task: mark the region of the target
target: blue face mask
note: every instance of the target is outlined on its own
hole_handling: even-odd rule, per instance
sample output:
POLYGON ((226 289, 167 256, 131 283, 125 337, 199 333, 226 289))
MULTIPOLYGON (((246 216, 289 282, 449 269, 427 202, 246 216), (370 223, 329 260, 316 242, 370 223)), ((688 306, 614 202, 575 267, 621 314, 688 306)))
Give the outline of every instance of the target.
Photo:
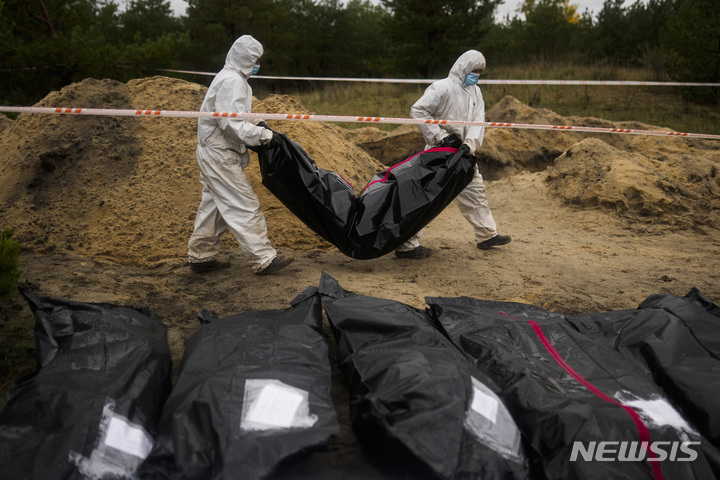
POLYGON ((465 85, 468 86, 472 86, 477 84, 479 80, 479 74, 472 73, 468 73, 465 78, 465 85))
POLYGON ((252 71, 251 75, 256 75, 258 72, 260 68, 260 66, 259 64, 255 64, 252 71))

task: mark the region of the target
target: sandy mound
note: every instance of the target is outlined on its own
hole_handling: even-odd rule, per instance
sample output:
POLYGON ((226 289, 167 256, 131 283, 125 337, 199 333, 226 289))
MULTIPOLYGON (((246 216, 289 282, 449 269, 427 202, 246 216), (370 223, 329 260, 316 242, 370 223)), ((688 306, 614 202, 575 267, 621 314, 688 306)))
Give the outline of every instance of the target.
MULTIPOLYGON (((201 191, 195 160, 196 119, 40 115, 30 114, 0 123, 0 148, 7 153, 0 161, 0 226, 12 226, 25 247, 40 252, 69 252, 136 265, 150 265, 184 257, 201 191)), ((665 223, 682 229, 703 226, 720 228, 719 142, 656 137, 592 134, 489 128, 480 155, 482 173, 489 179, 548 168, 549 190, 572 204, 597 206, 644 223, 665 223)), ((406 125, 389 134, 371 127, 349 131, 327 123, 299 121, 269 121, 271 127, 301 144, 322 168, 338 172, 360 191, 373 174, 385 168, 375 157, 390 165, 422 149, 423 141, 414 125, 406 125)), ((178 79, 159 76, 127 82, 87 79, 48 95, 38 106, 198 110, 207 88, 178 79)), ((251 154, 250 167, 246 170, 257 193, 268 222, 269 236, 276 247, 297 250, 332 249, 330 245, 315 235, 262 187, 255 154, 251 154)), ((600 119, 563 118, 548 110, 532 108, 508 96, 488 111, 488 118, 500 122, 611 125, 600 119)), ((296 98, 275 95, 254 103, 255 112, 309 113, 296 98)), ((647 128, 637 124, 620 124, 629 128, 647 128)), ((227 233, 225 242, 236 243, 227 233)))
POLYGON ((622 151, 597 139, 586 139, 576 144, 559 157, 548 171, 547 179, 552 192, 575 204, 582 206, 600 206, 615 210, 620 214, 642 222, 667 224, 683 228, 691 228, 699 226, 720 227, 720 179, 717 162, 698 158, 693 161, 675 157, 658 161, 643 154, 622 151))
MULTIPOLYGON (((508 128, 487 128, 483 146, 476 154, 480 160, 481 170, 486 178, 491 179, 503 178, 521 171, 539 171, 543 170, 574 144, 586 138, 595 138, 620 150, 640 152, 646 157, 665 161, 675 156, 681 156, 690 169, 695 160, 707 157, 720 158, 720 142, 696 139, 690 140, 658 136, 597 133, 587 133, 560 131, 542 131, 508 128)), ((659 131, 667 132, 673 129, 634 122, 613 122, 592 117, 563 117, 547 109, 528 106, 511 96, 507 96, 488 110, 486 115, 487 121, 552 125, 565 125, 659 131)))
MULTIPOLYGON (((481 171, 488 180, 506 177, 522 171, 541 171, 557 157, 580 139, 575 134, 558 131, 540 131, 524 129, 486 128, 483 146, 476 154, 480 161, 481 171)), ((554 112, 541 108, 535 108, 528 106, 511 96, 507 96, 486 111, 486 121, 518 123, 545 124, 564 124, 565 120, 554 112)))
POLYGON ((407 124, 399 127, 391 132, 386 132, 374 127, 365 127, 353 130, 347 130, 344 135, 346 139, 360 147, 370 155, 379 160, 386 166, 392 166, 408 158, 424 148, 425 142, 416 125, 407 124))
POLYGON ((0 115, 0 134, 6 129, 10 127, 15 123, 5 115, 0 115))
MULTIPOLYGON (((115 250, 126 251, 126 255, 141 256, 143 251, 136 248, 144 242, 135 243, 129 238, 155 236, 150 217, 158 215, 133 208, 137 200, 142 201, 144 191, 154 183, 143 170, 143 147, 135 129, 143 122, 138 119, 106 117, 69 117, 53 115, 24 114, 19 116, 14 125, 3 132, 0 147, 8 153, 0 165, 0 216, 2 224, 16 228, 18 238, 26 247, 43 250, 76 251, 90 255, 111 255, 115 250), (145 174, 146 182, 137 182, 145 174)), ((62 106, 132 108, 130 92, 124 84, 112 81, 87 80, 48 95, 38 106, 62 106)))
MULTIPOLYGON (((477 153, 482 174, 489 179, 506 177, 522 171, 547 171, 550 191, 571 203, 583 206, 599 206, 641 223, 664 224, 679 228, 720 227, 720 143, 707 140, 691 140, 660 136, 544 131, 524 129, 487 128, 483 146, 477 153)), ((634 122, 612 122, 590 117, 562 117, 549 110, 528 106, 507 95, 487 112, 488 121, 537 124, 568 125, 659 131, 671 131, 671 129, 634 122)))

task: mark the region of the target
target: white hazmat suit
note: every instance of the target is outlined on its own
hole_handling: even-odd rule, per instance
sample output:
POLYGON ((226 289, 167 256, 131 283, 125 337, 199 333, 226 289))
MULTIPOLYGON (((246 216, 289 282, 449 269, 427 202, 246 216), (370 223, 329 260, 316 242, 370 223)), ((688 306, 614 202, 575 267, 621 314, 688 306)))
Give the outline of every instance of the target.
MULTIPOLYGON (((273 132, 248 121, 218 117, 214 118, 199 118, 198 123, 198 144, 196 155, 203 187, 201 200, 196 217, 194 231, 189 241, 189 263, 213 262, 221 247, 221 236, 228 228, 240 245, 254 271, 260 272, 278 256, 268 239, 266 222, 257 197, 244 171, 250 160, 246 145, 255 146, 267 144, 272 138, 273 132)), ((252 90, 247 81, 256 63, 263 53, 263 46, 251 36, 245 35, 236 40, 227 55, 224 67, 214 78, 208 90, 201 107, 202 112, 229 112, 250 113, 252 106, 252 90)))
MULTIPOLYGON (((480 88, 476 85, 466 86, 465 79, 467 74, 477 70, 484 71, 486 64, 484 56, 476 50, 469 50, 458 58, 451 69, 447 78, 432 83, 425 91, 423 95, 411 108, 411 117, 418 119, 436 119, 474 121, 485 121, 485 106, 480 88)), ((482 177, 476 168, 474 177, 469 184, 455 199, 461 213, 472 225, 477 243, 483 242, 497 236, 496 224, 488 205, 485 192, 485 187, 482 177)), ((457 134, 464 144, 468 146, 472 155, 482 145, 484 134, 484 126, 476 126, 423 124, 418 126, 427 143, 426 149, 436 147, 450 134, 457 134)), ((424 234, 423 229, 398 248, 396 252, 410 252, 419 246, 419 238, 424 234)))

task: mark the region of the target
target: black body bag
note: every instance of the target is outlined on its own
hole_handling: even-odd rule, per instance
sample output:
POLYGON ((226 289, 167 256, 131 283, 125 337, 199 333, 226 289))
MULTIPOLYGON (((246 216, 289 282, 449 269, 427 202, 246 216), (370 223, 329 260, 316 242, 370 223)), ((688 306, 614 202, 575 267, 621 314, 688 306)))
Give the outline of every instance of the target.
POLYGON ((674 408, 665 394, 644 370, 611 348, 579 333, 569 325, 562 314, 519 303, 483 301, 463 297, 425 299, 452 342, 464 351, 478 369, 492 378, 501 389, 500 396, 541 460, 547 479, 612 479, 665 478, 699 479, 714 478, 720 473, 720 458, 716 449, 674 408))
POLYGON ((494 385, 484 374, 477 373, 468 361, 434 326, 429 314, 398 302, 359 295, 344 291, 334 279, 323 273, 320 288, 322 302, 337 341, 337 361, 350 385, 350 403, 352 426, 359 440, 381 466, 393 472, 393 478, 490 479, 527 479, 529 472, 518 428, 505 407, 493 391, 494 385))
POLYGON ((720 308, 694 287, 685 297, 670 295, 651 295, 635 310, 622 310, 613 312, 578 315, 568 315, 567 319, 579 332, 605 342, 628 358, 636 361, 643 366, 674 403, 703 435, 720 449, 720 308))
POLYGON ((246 312, 222 318, 207 310, 200 311, 201 327, 187 342, 178 379, 163 410, 157 443, 140 470, 140 477, 147 479, 192 479, 203 480, 236 479, 250 480, 265 478, 283 462, 324 446, 339 430, 330 394, 331 376, 327 343, 321 332, 322 314, 316 287, 311 287, 296 298, 289 309, 246 312))
POLYGON ((164 325, 161 319, 145 308, 75 302, 38 296, 26 290, 20 290, 35 314, 35 331, 38 371, 17 381, 8 391, 8 403, 0 418, 0 461, 2 476, 9 479, 131 479, 152 447, 162 406, 171 388, 171 358, 164 325))
POLYGON ((283 141, 280 146, 259 148, 258 153, 263 185, 295 215, 318 235, 334 245, 345 255, 358 259, 370 259, 379 257, 391 252, 429 223, 469 184, 475 173, 476 158, 456 148, 436 148, 422 152, 375 175, 356 198, 353 187, 338 174, 318 167, 301 146, 282 134, 274 134, 283 141))

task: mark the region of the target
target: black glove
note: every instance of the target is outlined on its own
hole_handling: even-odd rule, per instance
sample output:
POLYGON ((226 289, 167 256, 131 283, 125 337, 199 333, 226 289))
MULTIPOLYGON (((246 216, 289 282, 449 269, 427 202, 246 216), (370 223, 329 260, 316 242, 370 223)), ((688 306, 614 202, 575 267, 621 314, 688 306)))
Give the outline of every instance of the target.
POLYGON ((459 148, 462 144, 462 139, 456 134, 450 134, 444 138, 441 142, 439 146, 442 147, 459 148))
POLYGON ((467 144, 463 144, 458 148, 459 152, 470 155, 470 148, 467 144))
POLYGON ((265 121, 261 121, 257 123, 257 126, 264 127, 262 128, 271 129, 265 121))

